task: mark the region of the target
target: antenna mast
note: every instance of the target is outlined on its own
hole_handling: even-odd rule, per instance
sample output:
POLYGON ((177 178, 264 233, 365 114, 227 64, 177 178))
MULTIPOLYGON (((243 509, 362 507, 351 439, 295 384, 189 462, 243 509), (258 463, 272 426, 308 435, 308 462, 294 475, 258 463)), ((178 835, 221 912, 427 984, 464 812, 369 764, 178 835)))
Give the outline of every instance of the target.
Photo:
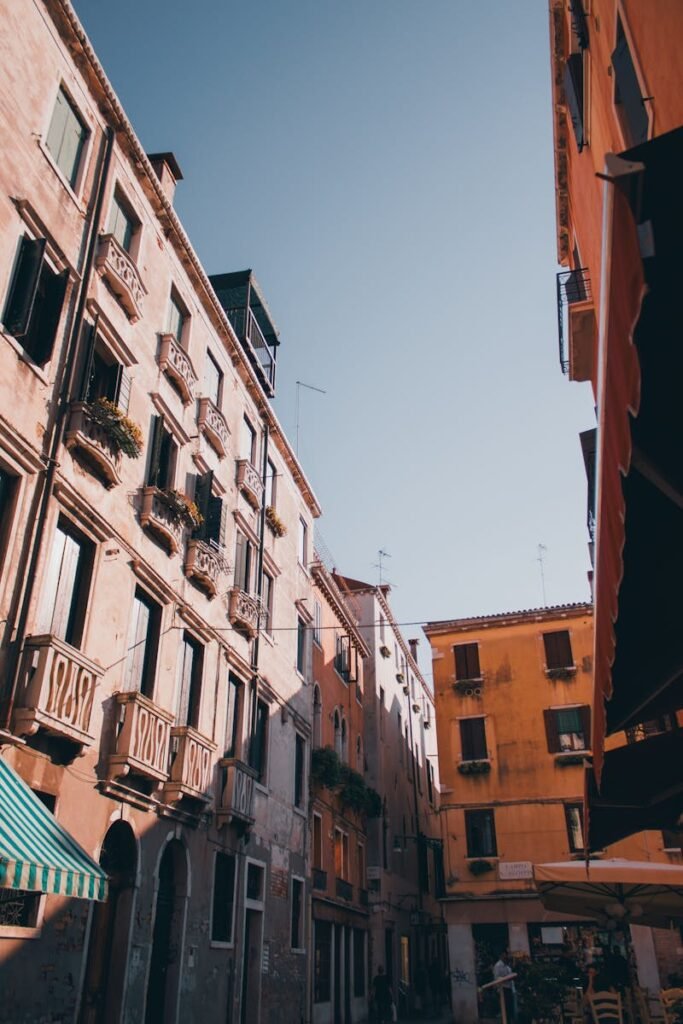
POLYGON ((537 549, 538 553, 537 560, 539 564, 541 580, 543 602, 543 606, 547 608, 544 571, 544 557, 547 547, 539 542, 537 549))

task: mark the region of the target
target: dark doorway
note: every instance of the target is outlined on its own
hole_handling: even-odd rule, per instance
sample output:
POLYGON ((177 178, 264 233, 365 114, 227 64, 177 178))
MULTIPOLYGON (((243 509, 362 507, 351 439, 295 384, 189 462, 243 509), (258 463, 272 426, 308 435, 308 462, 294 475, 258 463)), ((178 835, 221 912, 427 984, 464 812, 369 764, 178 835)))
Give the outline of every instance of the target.
POLYGON ((344 938, 344 1024, 351 1024, 351 929, 344 926, 342 930, 344 938))
POLYGON ((262 927, 263 911, 246 908, 245 915, 245 922, 243 952, 243 965, 240 1024, 251 1024, 259 1019, 260 988, 262 945, 262 927))
POLYGON ((94 904, 88 945, 85 976, 78 1024, 120 1024, 125 995, 130 926, 134 897, 137 866, 137 850, 135 838, 130 825, 120 819, 112 825, 106 834, 99 859, 109 878, 109 893, 107 902, 94 904))
POLYGON ((176 839, 167 844, 160 862, 154 924, 152 949, 146 1001, 145 1024, 172 1024, 176 1019, 176 1005, 180 976, 182 947, 187 889, 187 866, 184 848, 176 839))

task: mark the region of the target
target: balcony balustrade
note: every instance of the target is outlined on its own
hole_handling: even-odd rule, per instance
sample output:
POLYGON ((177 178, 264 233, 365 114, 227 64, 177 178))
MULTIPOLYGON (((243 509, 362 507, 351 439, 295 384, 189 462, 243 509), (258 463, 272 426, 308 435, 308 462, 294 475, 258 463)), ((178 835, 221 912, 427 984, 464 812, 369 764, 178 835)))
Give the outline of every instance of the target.
POLYGON ((313 867, 312 872, 312 881, 313 889, 317 891, 326 891, 327 887, 327 872, 322 869, 313 867))
POLYGON ((237 484, 240 489, 251 506, 256 509, 260 509, 263 495, 263 485, 258 471, 249 460, 244 459, 237 461, 237 484))
POLYGON ((165 492, 157 487, 144 487, 142 491, 142 504, 140 514, 140 523, 146 529, 167 549, 170 554, 174 554, 180 549, 184 526, 175 509, 171 507, 166 499, 165 492))
POLYGON ((14 726, 19 735, 32 735, 42 728, 50 734, 67 739, 85 748, 93 743, 93 737, 89 732, 91 712, 97 684, 104 670, 74 648, 53 635, 41 635, 27 638, 21 664, 19 686, 14 714, 14 726))
POLYGON ((168 333, 161 335, 158 357, 158 366, 173 383, 179 392, 184 404, 188 404, 194 399, 194 391, 198 378, 188 354, 184 351, 173 334, 168 333))
POLYGON ((562 372, 569 375, 571 380, 584 381, 591 379, 594 353, 597 336, 597 325, 589 272, 584 268, 578 268, 574 270, 564 271, 557 274, 557 296, 559 351, 562 372))
POLYGON ((183 797, 188 797, 205 802, 209 802, 210 796, 209 792, 212 775, 212 756, 217 746, 190 726, 171 727, 171 759, 170 777, 164 788, 164 797, 170 802, 178 801, 183 797))
POLYGON ((268 393, 272 395, 275 383, 276 349, 266 339, 252 310, 245 307, 225 310, 240 340, 246 344, 247 353, 253 356, 252 361, 268 393))
POLYGON ((233 587, 229 592, 228 607, 228 619, 235 628, 245 633, 251 638, 256 635, 259 627, 260 607, 258 599, 237 587, 233 587))
POLYGON ((131 257, 112 234, 104 234, 100 236, 96 259, 96 266, 101 277, 105 280, 120 302, 132 323, 138 322, 142 315, 142 304, 146 292, 136 266, 131 257))
POLYGON ((230 433, 225 418, 211 399, 203 396, 199 401, 199 405, 197 422, 199 430, 205 435, 207 440, 221 458, 227 455, 229 446, 229 437, 230 433))
POLYGON ((353 895, 353 889, 352 884, 338 877, 336 879, 336 896, 347 901, 352 901, 353 895))
POLYGON ((67 449, 77 453, 93 470, 109 488, 120 483, 120 471, 122 456, 104 427, 93 420, 90 415, 88 402, 76 402, 72 404, 65 437, 65 444, 67 449))
POLYGON ((215 596, 224 567, 223 559, 218 550, 205 542, 195 539, 190 539, 187 543, 184 570, 187 577, 192 580, 211 597, 215 596))
POLYGON ((248 827, 254 823, 254 789, 257 776, 257 772, 248 765, 237 758, 224 758, 219 761, 219 767, 224 771, 224 782, 219 794, 217 809, 217 822, 219 827, 225 824, 236 824, 243 827, 248 827))
POLYGON ((169 755, 171 730, 174 719, 173 714, 161 708, 137 691, 115 693, 115 698, 120 706, 121 727, 117 736, 115 752, 109 756, 108 775, 110 779, 129 774, 135 775, 165 783, 169 774, 169 755))

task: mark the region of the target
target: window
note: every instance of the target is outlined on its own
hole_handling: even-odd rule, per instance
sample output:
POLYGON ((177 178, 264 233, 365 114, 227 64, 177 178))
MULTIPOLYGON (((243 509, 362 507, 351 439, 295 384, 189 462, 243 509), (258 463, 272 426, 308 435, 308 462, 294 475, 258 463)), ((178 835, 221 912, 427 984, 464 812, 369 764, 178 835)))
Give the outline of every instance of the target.
POLYGON ((353 987, 354 997, 363 997, 365 994, 365 932, 359 928, 353 928, 353 987))
POLYGON ((572 0, 571 5, 572 15, 569 36, 569 51, 564 70, 564 90, 579 153, 587 143, 586 131, 587 121, 587 98, 584 85, 587 81, 587 69, 585 65, 588 58, 586 51, 589 45, 588 25, 581 0, 572 0))
POLYGON ((379 692, 379 705, 378 709, 379 719, 379 731, 380 739, 384 739, 385 733, 385 724, 384 720, 385 708, 385 692, 383 687, 380 687, 379 692))
POLYGON ((547 670, 574 668, 569 630, 562 630, 542 634, 543 638, 547 670))
POLYGON ((303 880, 292 876, 291 901, 291 948, 294 950, 302 950, 304 947, 303 924, 304 886, 303 880))
POLYGON ((459 723, 462 761, 470 761, 484 759, 488 757, 486 738, 485 717, 461 719, 459 723))
POLYGON ((355 767, 357 772, 362 773, 363 771, 363 764, 362 741, 359 734, 356 738, 356 748, 355 759, 356 763, 355 767))
POLYGON ((223 373, 212 355, 207 349, 204 371, 204 395, 210 399, 218 409, 220 406, 222 391, 223 373))
POLYGON ((84 537, 66 520, 60 517, 56 529, 49 557, 44 569, 42 603, 40 618, 42 631, 54 635, 77 649, 81 645, 94 556, 94 545, 84 537))
POLYGON ((60 88, 55 104, 45 144, 56 164, 72 188, 76 186, 82 155, 88 132, 82 120, 64 90, 60 88))
POLYGON ((181 726, 190 726, 198 730, 199 725, 204 649, 190 634, 184 632, 180 647, 178 670, 178 689, 177 724, 181 726))
POLYGON ((140 588, 136 588, 134 599, 124 680, 125 689, 129 691, 138 691, 151 699, 153 695, 159 642, 160 638, 161 608, 144 593, 140 588))
POLYGON ((163 416, 153 416, 151 433, 149 466, 147 480, 147 485, 164 490, 173 488, 177 447, 170 433, 166 428, 163 416))
POLYGON ((544 715, 548 748, 549 752, 556 753, 587 750, 590 736, 590 706, 573 706, 571 707, 555 708, 544 711, 544 715))
POLYGON ((172 335, 178 343, 182 343, 185 323, 189 316, 173 291, 171 292, 167 309, 165 332, 172 335))
MULTIPOLYGON (((252 716, 253 728, 249 753, 249 764, 257 773, 257 780, 263 784, 266 778, 269 708, 267 703, 259 699, 256 702, 255 712, 252 716)), ((252 703, 255 695, 255 687, 252 687, 252 703)))
POLYGON ((211 939, 212 943, 233 944, 234 892, 236 872, 235 870, 236 860, 235 856, 218 850, 215 855, 214 868, 213 893, 211 928, 211 939))
POLYGON ((433 768, 431 763, 429 760, 426 762, 427 772, 427 779, 428 797, 430 804, 434 803, 433 774, 433 768))
POLYGON ((400 973, 402 985, 406 987, 410 985, 411 970, 410 969, 410 940, 408 935, 400 935, 400 973))
POLYGON ((304 803, 305 781, 305 740, 300 734, 296 733, 295 738, 294 780, 294 805, 298 808, 302 808, 304 803))
POLYGON ((45 258, 46 239, 32 239, 25 235, 22 238, 3 313, 3 323, 7 333, 13 336, 36 364, 42 366, 50 360, 64 302, 68 280, 68 270, 56 274, 49 266, 45 258))
POLYGON ((341 752, 340 756, 343 763, 348 764, 348 732, 346 719, 342 716, 341 721, 341 752))
POLYGON ((130 253, 133 238, 139 223, 132 213, 128 204, 121 194, 117 191, 113 197, 107 231, 111 234, 125 251, 130 253))
POLYGON ((415 743, 414 760, 415 770, 417 774, 417 780, 418 790, 421 795, 423 791, 422 784, 422 774, 420 761, 419 756, 419 744, 415 743))
POLYGON ((665 714, 655 719, 648 720, 626 729, 625 731, 627 742, 630 744, 641 741, 649 737, 673 730, 677 727, 677 722, 674 714, 665 714))
POLYGON ((301 617, 297 617, 297 643, 296 668, 300 675, 305 676, 306 660, 306 625, 304 621, 301 617))
POLYGON ((348 683, 350 679, 350 637, 347 635, 337 635, 336 640, 336 649, 334 663, 334 667, 343 680, 348 683))
POLYGON ((333 721, 334 723, 334 749, 338 756, 341 757, 342 750, 341 727, 341 720, 340 715, 337 709, 335 709, 333 721))
POLYGON ((314 1003, 320 1003, 330 1002, 331 996, 332 961, 332 922, 314 920, 315 936, 314 961, 314 1003))
POLYGON ((322 608, 321 604, 318 600, 314 600, 314 616, 313 639, 318 646, 320 647, 322 643, 321 628, 322 630, 322 608))
POLYGON ((268 458, 265 485, 265 506, 275 508, 276 504, 276 469, 274 463, 268 458))
POLYGON ((241 430, 240 445, 240 458, 246 460, 253 465, 255 465, 256 459, 256 430, 247 418, 243 417, 241 430))
POLYGON ((320 870, 323 870, 323 847, 322 824, 322 816, 314 812, 313 817, 313 867, 320 870))
POLYGON ((348 834, 335 827, 334 833, 335 874, 338 879, 348 879, 349 866, 348 859, 349 853, 348 834))
POLYGON ((226 726, 225 736, 226 740, 224 757, 229 758, 237 757, 239 730, 243 689, 241 681, 230 672, 228 679, 226 726))
POLYGON ((249 861, 247 862, 246 885, 246 899, 258 903, 263 901, 264 897, 264 868, 260 864, 249 861))
POLYGON ((569 851, 573 853, 584 853, 583 824, 583 810, 581 804, 573 803, 564 806, 569 847, 569 851))
POLYGON ((649 119, 637 72, 626 36, 622 20, 618 16, 617 21, 616 48, 611 56, 615 82, 614 102, 625 139, 627 148, 634 146, 647 140, 649 128, 649 119))
POLYGON ((404 756, 402 723, 402 717, 400 711, 397 711, 398 739, 399 756, 399 760, 400 764, 404 764, 404 756))
POLYGON ((274 579, 265 571, 263 575, 262 600, 263 617, 262 624, 265 632, 270 635, 272 634, 273 598, 274 579))
POLYGON ((206 474, 197 475, 195 479, 194 500, 203 518, 203 522, 194 532, 195 537, 206 542, 211 546, 223 551, 226 542, 227 526, 226 508, 222 498, 215 496, 212 491, 214 473, 210 470, 206 474))
POLYGON ((306 524, 303 519, 299 519, 298 550, 298 559, 300 564, 305 568, 307 564, 308 534, 308 529, 306 524))
POLYGON ((497 855, 497 850, 495 830, 494 813, 491 809, 465 810, 465 817, 467 852, 468 858, 480 858, 493 857, 497 855))
POLYGON ((479 647, 478 643, 468 643, 466 644, 455 645, 454 649, 455 661, 455 675, 457 681, 462 681, 477 680, 481 679, 481 674, 479 658, 479 647))
POLYGON ((83 364, 80 392, 80 399, 91 404, 102 397, 116 404, 124 414, 128 413, 131 389, 131 379, 125 368, 117 362, 99 338, 93 325, 86 324, 83 333, 83 364))
POLYGON ((320 687, 315 683, 313 693, 313 720, 312 741, 314 749, 322 746, 322 704, 320 687))
POLYGON ((236 535, 236 550, 235 559, 234 582, 235 586, 246 593, 250 592, 252 554, 252 545, 244 535, 238 531, 236 535))
POLYGON ((7 553, 8 535, 16 484, 16 478, 8 473, 0 465, 0 571, 2 568, 4 557, 7 553))

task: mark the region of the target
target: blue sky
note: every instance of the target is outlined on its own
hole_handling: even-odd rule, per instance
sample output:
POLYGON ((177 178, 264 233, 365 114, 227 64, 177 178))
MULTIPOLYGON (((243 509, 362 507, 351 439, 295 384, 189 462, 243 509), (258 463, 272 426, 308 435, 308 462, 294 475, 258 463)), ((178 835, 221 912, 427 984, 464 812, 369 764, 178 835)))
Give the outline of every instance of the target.
POLYGON ((587 600, 586 485, 577 433, 594 424, 590 388, 566 382, 558 367, 555 298, 555 236, 547 1, 434 0, 217 0, 76 1, 75 7, 145 148, 174 151, 185 176, 175 206, 209 274, 253 267, 280 331, 276 412, 294 440, 297 379, 325 389, 326 396, 301 391, 299 456, 325 510, 321 530, 340 567, 349 575, 376 580, 377 551, 385 548, 394 609, 400 621, 446 618, 539 605, 542 596, 536 545, 544 543, 547 602, 587 600))

